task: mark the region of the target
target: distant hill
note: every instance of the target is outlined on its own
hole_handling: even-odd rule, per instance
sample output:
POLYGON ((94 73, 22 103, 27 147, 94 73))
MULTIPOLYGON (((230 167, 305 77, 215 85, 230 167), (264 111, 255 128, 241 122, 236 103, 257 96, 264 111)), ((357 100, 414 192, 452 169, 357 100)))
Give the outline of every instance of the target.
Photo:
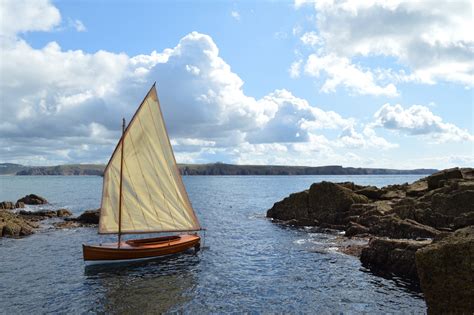
MULTIPOLYGON (((210 164, 178 164, 180 172, 185 175, 383 175, 406 174, 431 174, 437 171, 436 169, 423 169, 403 170, 376 168, 359 168, 336 166, 320 166, 316 167, 296 166, 251 165, 237 165, 221 163, 214 163, 210 164)), ((38 167, 32 167, 8 163, 0 163, 0 175, 96 175, 101 176, 106 165, 98 164, 80 164, 38 167)))
POLYGON ((316 167, 298 166, 285 166, 263 165, 236 165, 221 163, 214 163, 210 164, 179 164, 178 166, 182 174, 187 175, 374 175, 413 174, 431 174, 437 171, 436 169, 425 169, 403 170, 375 168, 359 168, 336 166, 320 166, 316 167))
POLYGON ((42 167, 25 167, 17 172, 16 175, 79 175, 92 175, 101 176, 106 165, 98 164, 72 164, 70 165, 65 165, 42 167))
POLYGON ((0 175, 16 175, 17 173, 18 172, 23 170, 28 167, 18 164, 8 163, 0 163, 0 175))

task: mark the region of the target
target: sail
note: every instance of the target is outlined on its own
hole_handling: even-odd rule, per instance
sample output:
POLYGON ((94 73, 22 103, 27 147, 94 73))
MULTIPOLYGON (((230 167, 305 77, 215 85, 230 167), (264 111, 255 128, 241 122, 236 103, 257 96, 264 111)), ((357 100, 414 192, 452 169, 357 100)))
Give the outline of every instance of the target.
POLYGON ((119 219, 121 156, 123 148, 122 190, 121 233, 125 234, 200 230, 200 226, 187 195, 179 173, 163 119, 155 86, 153 85, 129 124, 114 152, 104 172, 102 202, 100 215, 99 234, 119 233, 119 219))

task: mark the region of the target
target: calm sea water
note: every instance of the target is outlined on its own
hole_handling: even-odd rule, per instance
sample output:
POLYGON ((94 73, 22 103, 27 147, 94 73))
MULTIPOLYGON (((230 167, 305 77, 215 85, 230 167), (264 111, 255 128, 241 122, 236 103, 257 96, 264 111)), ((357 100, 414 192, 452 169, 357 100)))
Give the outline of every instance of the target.
MULTIPOLYGON (((363 268, 357 258, 339 253, 335 249, 335 235, 315 233, 274 224, 265 217, 266 210, 276 202, 290 193, 306 189, 314 182, 323 180, 336 181, 353 181, 359 184, 383 185, 413 181, 422 176, 248 176, 184 177, 185 184, 202 225, 207 228, 203 248, 197 255, 191 252, 170 258, 139 263, 110 266, 85 266, 82 260, 82 243, 98 243, 108 238, 97 235, 96 229, 82 228, 63 230, 45 230, 24 239, 0 239, 0 313, 104 313, 148 313, 182 311, 186 313, 244 312, 369 313, 425 313, 425 304, 420 293, 412 291, 400 281, 378 277, 363 268)), ((99 208, 102 181, 101 177, 63 177, 59 176, 17 177, 0 176, 0 200, 15 200, 30 192, 45 196, 55 208, 67 207, 77 215, 85 209, 99 208)))

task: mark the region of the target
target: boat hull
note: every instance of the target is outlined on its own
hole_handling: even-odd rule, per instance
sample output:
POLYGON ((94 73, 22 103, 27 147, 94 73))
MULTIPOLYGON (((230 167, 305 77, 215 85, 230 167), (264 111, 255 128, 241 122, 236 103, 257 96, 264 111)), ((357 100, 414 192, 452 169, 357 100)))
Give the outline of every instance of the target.
POLYGON ((111 243, 96 245, 83 245, 83 259, 88 262, 101 261, 124 261, 158 257, 163 256, 180 253, 194 247, 194 248, 199 249, 200 243, 200 239, 199 235, 187 234, 176 236, 155 238, 135 240, 121 242, 119 247, 117 243, 111 243))

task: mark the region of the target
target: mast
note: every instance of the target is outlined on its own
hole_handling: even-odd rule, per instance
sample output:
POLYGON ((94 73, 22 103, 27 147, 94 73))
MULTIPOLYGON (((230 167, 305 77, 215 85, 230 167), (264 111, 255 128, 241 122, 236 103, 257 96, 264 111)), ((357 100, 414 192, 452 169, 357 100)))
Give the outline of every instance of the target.
POLYGON ((119 212, 118 233, 118 246, 120 249, 121 243, 121 232, 122 202, 122 192, 123 172, 123 166, 124 160, 123 156, 124 150, 124 145, 125 125, 125 118, 123 118, 122 121, 122 132, 121 143, 122 141, 121 150, 121 154, 120 175, 120 186, 119 191, 120 189, 119 196, 119 212))

